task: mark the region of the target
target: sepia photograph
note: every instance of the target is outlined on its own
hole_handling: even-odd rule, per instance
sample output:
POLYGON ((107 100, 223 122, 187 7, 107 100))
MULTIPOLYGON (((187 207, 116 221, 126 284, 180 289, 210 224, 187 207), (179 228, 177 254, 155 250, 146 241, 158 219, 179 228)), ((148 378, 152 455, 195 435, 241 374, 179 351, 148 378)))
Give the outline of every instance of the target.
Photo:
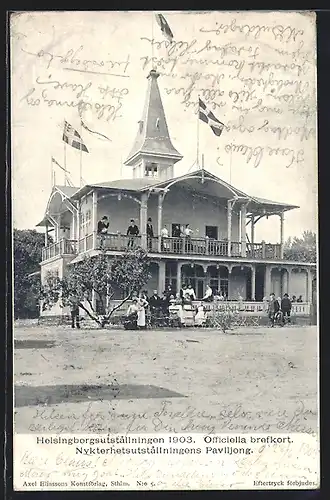
POLYGON ((316 489, 320 488, 319 453, 318 202, 316 13, 306 11, 24 11, 9 14, 11 123, 12 209, 14 444, 13 453, 14 489, 18 491, 99 490, 155 490, 316 489))

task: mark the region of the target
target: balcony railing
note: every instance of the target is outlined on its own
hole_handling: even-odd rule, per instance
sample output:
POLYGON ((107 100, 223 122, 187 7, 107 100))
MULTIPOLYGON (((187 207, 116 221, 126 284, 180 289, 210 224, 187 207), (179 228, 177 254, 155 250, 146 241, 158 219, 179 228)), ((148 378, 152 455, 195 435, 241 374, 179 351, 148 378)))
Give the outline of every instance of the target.
POLYGON ((252 244, 247 242, 246 249, 246 256, 248 257, 262 259, 281 259, 281 244, 268 244, 264 243, 256 243, 252 244))
POLYGON ((141 245, 141 236, 130 236, 118 234, 105 234, 97 237, 97 248, 107 250, 120 251, 124 251, 130 248, 135 248, 141 245))
MULTIPOLYGON (((226 257, 229 255, 228 248, 229 244, 228 241, 205 238, 179 238, 171 237, 161 238, 160 246, 158 237, 147 238, 147 248, 150 253, 174 254, 198 256, 209 256, 226 257)), ((141 245, 141 237, 131 237, 119 234, 105 234, 97 237, 97 248, 101 247, 108 250, 123 251, 130 245, 132 247, 141 245)), ((246 257, 260 259, 281 259, 281 244, 274 244, 256 243, 254 244, 246 243, 246 257)), ((231 242, 231 247, 230 256, 239 258, 242 254, 242 244, 239 242, 231 242)))
POLYGON ((77 240, 69 240, 64 238, 57 242, 50 245, 42 250, 42 260, 44 261, 60 255, 73 255, 77 254, 77 240))
MULTIPOLYGON (((160 243, 158 237, 146 238, 147 249, 149 253, 153 253, 218 257, 242 257, 242 244, 239 242, 231 242, 229 254, 229 241, 204 238, 177 238, 173 237, 161 238, 160 243)), ((94 234, 89 234, 78 240, 80 241, 63 239, 43 249, 42 260, 47 260, 57 255, 83 253, 93 249, 101 249, 121 252, 131 248, 135 248, 142 245, 143 241, 141 236, 130 236, 119 234, 106 234, 96 237, 94 242, 94 234)), ((246 257, 256 259, 281 259, 281 244, 268 244, 264 243, 246 243, 246 257)))

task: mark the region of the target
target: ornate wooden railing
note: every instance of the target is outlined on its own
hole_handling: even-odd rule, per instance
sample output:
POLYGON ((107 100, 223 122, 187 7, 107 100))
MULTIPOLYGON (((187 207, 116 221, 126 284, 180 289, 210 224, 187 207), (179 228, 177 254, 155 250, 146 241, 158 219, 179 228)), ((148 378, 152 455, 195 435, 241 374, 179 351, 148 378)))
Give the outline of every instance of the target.
MULTIPOLYGON (((197 307, 203 303, 205 310, 211 312, 217 310, 234 310, 245 313, 258 314, 258 315, 267 313, 267 304, 263 302, 247 301, 242 301, 242 302, 231 300, 208 303, 203 302, 198 300, 193 302, 193 305, 197 307)), ((292 315, 307 316, 310 314, 310 310, 311 304, 307 302, 301 303, 293 303, 291 313, 292 315)), ((122 308, 118 309, 117 313, 124 314, 127 310, 128 306, 130 302, 127 302, 122 308)), ((110 302, 112 306, 118 305, 120 301, 114 300, 110 302)))
POLYGON ((53 243, 47 247, 43 248, 42 253, 42 260, 44 261, 60 255, 74 255, 78 253, 77 242, 76 240, 69 240, 64 238, 59 241, 55 243, 53 243))
POLYGON ((130 248, 135 248, 141 245, 141 236, 130 236, 119 234, 106 234, 97 237, 96 242, 97 248, 100 249, 118 251, 124 251, 130 248))
MULTIPOLYGON (((67 253, 70 254, 83 253, 93 249, 102 249, 112 251, 124 251, 129 248, 135 248, 141 244, 145 244, 149 253, 173 254, 182 255, 220 257, 242 257, 242 244, 239 242, 230 242, 230 254, 228 241, 205 238, 177 238, 173 237, 161 238, 160 242, 158 237, 144 239, 140 236, 129 236, 122 234, 112 234, 96 235, 90 234, 78 239, 80 241, 63 239, 43 249, 43 261, 55 256, 67 253)), ((268 244, 264 243, 246 243, 246 258, 276 260, 281 259, 281 245, 277 244, 268 244)))

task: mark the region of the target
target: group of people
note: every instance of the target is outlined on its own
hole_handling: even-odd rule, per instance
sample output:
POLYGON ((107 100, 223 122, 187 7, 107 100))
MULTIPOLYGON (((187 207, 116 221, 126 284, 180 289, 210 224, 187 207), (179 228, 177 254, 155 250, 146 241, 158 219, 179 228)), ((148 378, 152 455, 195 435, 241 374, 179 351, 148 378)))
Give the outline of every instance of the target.
MULTIPOLYGON (((134 241, 135 237, 139 236, 140 232, 138 227, 134 220, 135 219, 131 219, 127 229, 126 234, 129 238, 127 244, 128 248, 132 248, 134 245, 134 241)), ((98 235, 101 236, 101 245, 103 244, 103 240, 102 236, 108 234, 109 226, 110 225, 109 220, 107 216, 103 216, 101 220, 98 221, 97 232, 98 235)), ((149 218, 147 225, 147 235, 148 233, 153 236, 153 231, 151 218, 149 218)))
POLYGON ((283 298, 279 297, 276 299, 274 293, 271 293, 268 301, 268 305, 267 309, 268 315, 270 322, 271 327, 274 327, 275 322, 278 322, 282 327, 286 321, 289 323, 291 322, 291 317, 292 301, 287 293, 284 294, 283 298))
MULTIPOLYGON (((192 301, 196 301, 196 294, 191 283, 183 284, 176 294, 170 285, 168 285, 162 295, 159 295, 156 289, 149 298, 145 291, 133 296, 130 306, 128 308, 124 324, 125 329, 142 329, 146 327, 147 318, 150 313, 150 324, 155 324, 169 317, 170 306, 175 306, 179 312, 183 317, 183 309, 189 309, 194 310, 195 315, 195 320, 197 324, 205 319, 205 314, 203 304, 195 308, 192 301)), ((220 291, 214 295, 211 287, 208 284, 202 302, 210 302, 214 300, 225 300, 225 295, 220 291)))
POLYGON ((131 303, 128 308, 124 325, 125 329, 146 329, 147 315, 149 311, 152 318, 160 315, 167 316, 170 303, 170 296, 165 290, 161 298, 158 294, 158 290, 154 290, 152 295, 149 298, 145 291, 140 292, 139 295, 134 294, 131 303))
MULTIPOLYGON (((174 244, 182 244, 184 238, 186 242, 185 244, 189 246, 189 240, 193 233, 193 231, 188 223, 184 225, 175 225, 172 232, 172 237, 183 239, 174 244)), ((131 219, 125 235, 129 236, 128 243, 128 248, 133 247, 135 237, 139 236, 140 232, 139 228, 133 219, 131 219)), ((102 236, 108 234, 110 225, 108 216, 103 216, 98 222, 97 229, 97 233, 101 238, 101 244, 103 244, 102 236)), ((170 237, 167 225, 165 224, 160 231, 162 251, 165 251, 171 249, 167 240, 170 237)), ((148 247, 149 252, 152 248, 152 240, 155 236, 151 217, 149 217, 146 226, 146 231, 148 247)))

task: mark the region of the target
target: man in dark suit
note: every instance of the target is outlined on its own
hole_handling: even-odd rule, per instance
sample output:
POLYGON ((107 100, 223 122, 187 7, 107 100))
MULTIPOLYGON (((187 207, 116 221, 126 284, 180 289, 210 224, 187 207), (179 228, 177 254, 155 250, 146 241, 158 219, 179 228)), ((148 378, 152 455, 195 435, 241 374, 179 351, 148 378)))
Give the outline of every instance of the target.
POLYGON ((280 306, 278 300, 275 299, 275 294, 273 293, 270 294, 270 299, 268 305, 268 316, 270 320, 271 326, 272 327, 274 327, 275 318, 280 309, 280 306))
POLYGON ((152 239, 154 236, 152 221, 152 220, 149 216, 147 223, 146 229, 148 246, 148 250, 151 251, 152 249, 152 239))
POLYGON ((127 236, 129 236, 128 243, 128 248, 133 248, 134 244, 134 239, 139 235, 139 231, 138 227, 135 223, 134 219, 131 219, 130 224, 127 230, 127 236))

